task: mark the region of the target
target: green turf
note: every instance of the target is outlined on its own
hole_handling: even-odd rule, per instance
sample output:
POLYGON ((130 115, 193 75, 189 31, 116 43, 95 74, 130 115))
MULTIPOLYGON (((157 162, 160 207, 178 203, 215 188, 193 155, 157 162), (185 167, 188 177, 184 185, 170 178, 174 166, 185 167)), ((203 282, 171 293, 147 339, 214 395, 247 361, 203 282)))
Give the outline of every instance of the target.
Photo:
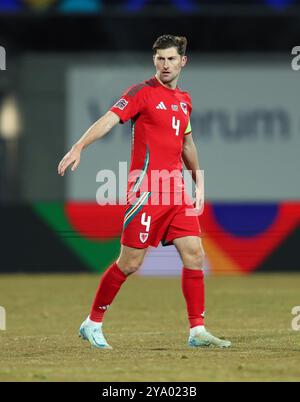
POLYGON ((0 331, 0 381, 199 381, 268 380, 300 381, 300 332, 291 330, 292 307, 300 304, 300 275, 262 275, 235 277, 211 277, 206 279, 207 299, 207 326, 214 334, 226 337, 233 342, 231 350, 209 349, 191 349, 186 346, 188 329, 184 302, 181 293, 179 278, 141 278, 135 275, 128 280, 107 314, 104 329, 107 339, 114 349, 104 351, 92 349, 77 337, 78 327, 88 311, 99 278, 92 274, 80 275, 42 275, 38 276, 0 275, 0 304, 7 309, 7 331, 0 331))

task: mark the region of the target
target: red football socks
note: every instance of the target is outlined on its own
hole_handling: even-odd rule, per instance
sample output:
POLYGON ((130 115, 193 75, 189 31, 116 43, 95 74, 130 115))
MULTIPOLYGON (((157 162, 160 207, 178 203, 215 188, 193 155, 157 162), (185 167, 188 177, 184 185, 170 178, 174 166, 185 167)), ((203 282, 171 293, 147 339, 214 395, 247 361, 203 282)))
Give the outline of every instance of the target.
POLYGON ((119 268, 116 263, 113 263, 104 273, 102 277, 94 299, 94 300, 89 318, 93 321, 98 322, 102 322, 104 313, 112 302, 127 277, 119 268))
POLYGON ((201 325, 204 325, 205 296, 204 285, 204 275, 202 270, 195 270, 189 269, 184 267, 182 273, 182 288, 183 294, 185 298, 190 326, 190 328, 201 325))

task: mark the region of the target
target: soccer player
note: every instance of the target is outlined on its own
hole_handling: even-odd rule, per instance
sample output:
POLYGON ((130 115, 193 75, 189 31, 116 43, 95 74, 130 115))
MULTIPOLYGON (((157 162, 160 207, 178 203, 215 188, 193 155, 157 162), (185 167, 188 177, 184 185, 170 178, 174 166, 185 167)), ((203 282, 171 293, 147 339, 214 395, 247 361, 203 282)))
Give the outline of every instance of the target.
POLYGON ((183 265, 182 274, 182 290, 186 303, 190 329, 188 345, 192 347, 198 347, 214 345, 220 347, 231 347, 230 341, 217 338, 207 331, 204 325, 204 282, 203 265, 204 253, 200 237, 200 229, 197 214, 187 213, 193 211, 199 212, 202 200, 201 187, 197 178, 199 170, 197 151, 193 141, 190 120, 192 107, 190 95, 178 88, 177 83, 182 68, 186 65, 187 59, 185 54, 187 42, 186 37, 163 35, 156 40, 153 46, 153 60, 156 71, 155 76, 137 85, 130 87, 107 113, 94 123, 64 157, 59 164, 58 172, 62 177, 69 165, 73 171, 78 167, 82 150, 94 141, 103 137, 118 123, 124 123, 130 119, 132 123, 132 148, 127 200, 128 204, 125 214, 119 258, 103 274, 89 315, 80 327, 79 335, 93 346, 98 348, 111 349, 102 332, 102 321, 107 309, 128 277, 139 269, 149 246, 157 247, 160 241, 165 245, 174 244, 179 253, 183 265), (192 175, 196 185, 196 201, 195 208, 185 195, 182 174, 182 166, 183 162, 192 175), (167 194, 168 203, 164 201, 167 194))

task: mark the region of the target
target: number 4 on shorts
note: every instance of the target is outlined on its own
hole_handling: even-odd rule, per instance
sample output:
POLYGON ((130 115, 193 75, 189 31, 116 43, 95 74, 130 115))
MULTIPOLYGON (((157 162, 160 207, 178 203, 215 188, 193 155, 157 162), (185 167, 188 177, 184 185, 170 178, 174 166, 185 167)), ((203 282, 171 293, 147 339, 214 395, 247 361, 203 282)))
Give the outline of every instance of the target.
POLYGON ((150 228, 151 218, 150 214, 147 219, 146 221, 146 213, 143 213, 141 219, 141 224, 145 226, 146 226, 145 232, 149 232, 150 228))

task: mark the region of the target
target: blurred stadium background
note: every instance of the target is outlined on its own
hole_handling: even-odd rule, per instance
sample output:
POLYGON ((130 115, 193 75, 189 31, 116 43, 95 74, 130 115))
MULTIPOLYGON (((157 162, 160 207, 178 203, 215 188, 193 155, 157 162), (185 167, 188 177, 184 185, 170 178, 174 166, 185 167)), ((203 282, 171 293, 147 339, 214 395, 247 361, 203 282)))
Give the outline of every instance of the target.
MULTIPOLYGON (((193 100, 192 126, 194 139, 198 147, 201 166, 205 173, 205 212, 200 219, 206 252, 206 271, 223 274, 280 271, 299 271, 298 246, 300 239, 300 191, 299 178, 300 120, 299 109, 300 73, 291 69, 292 48, 300 43, 300 1, 292 0, 122 0, 0 0, 0 44, 6 51, 6 70, 0 71, 0 197, 1 251, 0 272, 56 272, 101 271, 118 255, 123 206, 99 206, 96 202, 98 184, 95 177, 100 169, 112 169, 118 173, 118 161, 130 161, 130 126, 119 127, 85 152, 79 170, 62 178, 57 175, 57 163, 69 147, 117 98, 125 88, 152 75, 151 45, 157 36, 164 33, 178 33, 187 35, 189 63, 182 75, 180 86, 190 90, 193 100)), ((180 262, 172 246, 150 250, 140 275, 177 275, 180 271, 180 262)))

